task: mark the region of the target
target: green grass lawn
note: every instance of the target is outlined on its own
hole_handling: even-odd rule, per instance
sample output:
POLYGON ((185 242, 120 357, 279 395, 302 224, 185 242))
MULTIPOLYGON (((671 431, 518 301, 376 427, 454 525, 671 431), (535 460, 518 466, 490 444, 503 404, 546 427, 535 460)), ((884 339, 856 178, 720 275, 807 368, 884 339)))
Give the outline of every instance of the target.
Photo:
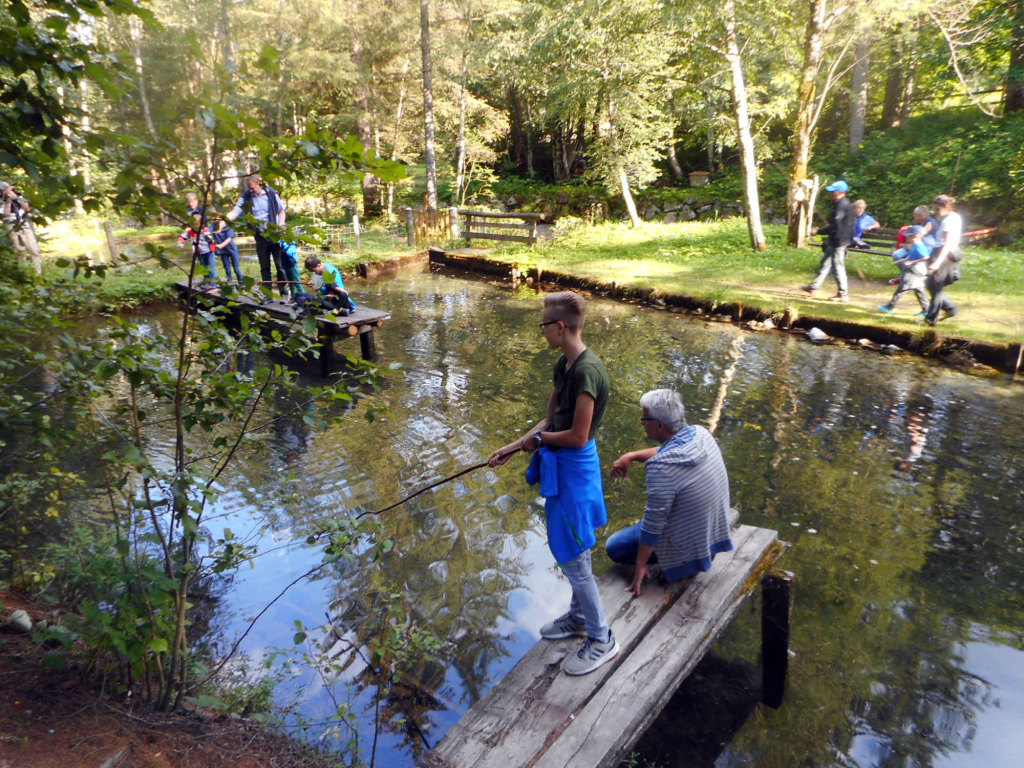
MULTIPOLYGON (((768 250, 759 254, 750 249, 745 219, 733 218, 709 222, 646 223, 636 229, 622 223, 578 227, 533 248, 516 246, 492 250, 489 257, 625 286, 652 288, 661 295, 680 294, 721 304, 737 302, 780 316, 789 308, 804 317, 820 317, 909 330, 926 327, 913 315, 920 310, 913 295, 903 297, 895 315, 878 313, 877 306, 888 301, 894 291, 887 281, 898 274, 888 257, 854 252, 847 258, 850 304, 843 305, 825 300, 836 289, 831 277, 817 297, 811 297, 799 288, 812 280, 822 252, 816 247, 799 250, 785 246, 785 227, 767 226, 768 250)), ((961 314, 939 324, 939 331, 949 335, 1000 343, 1024 340, 1024 254, 1020 250, 968 248, 962 267, 963 279, 948 289, 961 314)))

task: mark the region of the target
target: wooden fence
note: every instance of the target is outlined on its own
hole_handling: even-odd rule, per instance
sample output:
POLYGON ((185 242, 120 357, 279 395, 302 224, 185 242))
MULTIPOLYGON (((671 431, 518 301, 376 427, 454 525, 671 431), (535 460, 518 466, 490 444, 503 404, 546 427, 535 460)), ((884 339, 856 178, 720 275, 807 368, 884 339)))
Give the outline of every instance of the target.
POLYGON ((467 210, 452 207, 444 211, 424 211, 405 208, 408 245, 425 248, 431 244, 461 237, 471 244, 473 239, 526 243, 533 245, 537 242, 540 214, 519 212, 508 213, 467 210))

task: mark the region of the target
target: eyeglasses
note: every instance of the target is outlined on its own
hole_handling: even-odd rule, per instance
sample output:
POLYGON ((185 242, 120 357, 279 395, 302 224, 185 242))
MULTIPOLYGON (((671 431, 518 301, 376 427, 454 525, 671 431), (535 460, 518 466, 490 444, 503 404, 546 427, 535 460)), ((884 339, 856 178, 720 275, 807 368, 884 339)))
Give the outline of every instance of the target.
POLYGON ((640 423, 644 423, 652 421, 658 421, 660 420, 652 417, 641 416, 643 417, 640 417, 640 423))
POLYGON ((552 320, 544 322, 539 323, 539 326, 542 331, 546 326, 559 322, 559 320, 555 319, 557 320, 552 320))

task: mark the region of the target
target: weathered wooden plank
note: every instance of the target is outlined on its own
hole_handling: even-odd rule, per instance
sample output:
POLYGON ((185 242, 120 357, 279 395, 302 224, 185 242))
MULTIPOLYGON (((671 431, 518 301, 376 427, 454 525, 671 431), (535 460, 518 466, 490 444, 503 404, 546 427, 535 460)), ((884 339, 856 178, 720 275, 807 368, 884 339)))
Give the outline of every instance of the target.
MULTIPOLYGON (((561 660, 578 647, 579 638, 571 638, 563 641, 541 641, 523 657, 517 665, 483 697, 419 764, 429 768, 477 766, 503 768, 532 765, 571 724, 592 698, 598 695, 621 661, 610 664, 587 676, 573 677, 560 673, 561 660)), ((696 598, 707 593, 709 580, 733 579, 737 591, 750 569, 751 550, 764 537, 754 528, 743 526, 734 533, 734 552, 719 554, 711 571, 700 575, 687 589, 684 583, 647 587, 639 598, 631 599, 622 576, 602 578, 599 585, 603 602, 624 659, 629 659, 634 650, 676 604, 688 604, 690 621, 704 621, 709 606, 696 598), (683 599, 676 600, 685 587, 683 599)), ((618 730, 619 724, 615 723, 610 730, 618 730)))
POLYGON ((745 526, 737 534, 737 546, 731 558, 716 557, 715 564, 722 566, 700 576, 667 613, 649 632, 575 717, 549 749, 532 764, 539 768, 561 768, 572 765, 600 768, 618 765, 635 742, 662 710, 676 690, 732 619, 745 597, 760 580, 749 578, 775 560, 778 555, 770 546, 778 538, 775 531, 745 526))
POLYGON ((520 223, 514 223, 506 221, 490 221, 474 219, 468 223, 465 231, 477 231, 475 227, 483 227, 500 229, 532 231, 536 228, 534 224, 520 223))
POLYGON ((518 212, 494 212, 458 209, 458 215, 488 218, 517 218, 526 221, 539 221, 542 215, 538 213, 518 212))
POLYGON ((470 233, 468 232, 463 235, 467 240, 474 239, 487 239, 503 241, 531 243, 536 243, 536 237, 477 232, 470 233))

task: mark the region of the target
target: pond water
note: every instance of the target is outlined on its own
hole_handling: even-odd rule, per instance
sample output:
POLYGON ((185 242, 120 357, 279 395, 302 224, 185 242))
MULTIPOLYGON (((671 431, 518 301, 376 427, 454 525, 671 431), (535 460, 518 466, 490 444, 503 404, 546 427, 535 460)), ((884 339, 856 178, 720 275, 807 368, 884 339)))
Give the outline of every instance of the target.
MULTIPOLYGON (((644 501, 643 471, 612 484, 606 470, 618 454, 645 445, 636 402, 645 390, 670 386, 682 392, 690 420, 713 428, 729 468, 733 497, 745 523, 774 528, 792 545, 779 564, 797 575, 787 699, 777 711, 757 705, 758 601, 752 599, 640 745, 640 764, 667 766, 1017 766, 1024 748, 1024 494, 1019 459, 1024 450, 1024 388, 1003 377, 985 380, 913 358, 892 358, 840 347, 818 347, 790 335, 750 334, 734 327, 596 298, 589 303, 585 339, 606 363, 614 388, 599 438, 611 522, 599 538, 639 517, 644 501)), ((324 641, 342 669, 337 681, 297 654, 274 694, 309 737, 337 745, 356 738, 365 760, 388 766, 410 766, 537 641, 539 626, 564 611, 570 592, 547 551, 537 492, 523 481, 524 459, 467 474, 382 516, 382 526, 396 548, 378 560, 367 551, 331 567, 324 578, 295 585, 263 615, 240 645, 251 666, 274 649, 291 649, 297 623, 334 628, 324 641), (410 661, 400 682, 377 703, 378 684, 357 652, 378 630, 382 606, 393 593, 415 624, 439 643, 432 658, 410 661), (360 719, 358 731, 332 730, 332 713, 347 702, 360 719), (378 709, 384 726, 375 744, 372 719, 378 709)), ((417 273, 350 287, 357 302, 394 313, 376 338, 381 366, 399 362, 380 396, 392 413, 368 426, 357 405, 340 426, 315 435, 295 416, 278 418, 267 436, 267 451, 237 467, 209 529, 261 534, 262 555, 221 591, 209 638, 216 648, 228 648, 265 604, 322 557, 305 539, 331 517, 378 508, 480 461, 532 424, 544 410, 556 356, 542 340, 538 294, 440 274, 417 273), (287 508, 276 505, 283 492, 294 500, 287 508)))

